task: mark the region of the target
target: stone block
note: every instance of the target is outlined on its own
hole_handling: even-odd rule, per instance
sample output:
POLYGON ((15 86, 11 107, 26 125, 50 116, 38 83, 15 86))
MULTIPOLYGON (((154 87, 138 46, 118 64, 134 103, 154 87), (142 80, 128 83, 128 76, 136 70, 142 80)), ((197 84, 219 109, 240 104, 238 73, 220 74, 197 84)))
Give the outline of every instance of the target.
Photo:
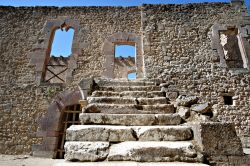
POLYGON ((201 104, 196 104, 192 105, 190 109, 193 111, 194 111, 201 114, 212 114, 211 105, 208 103, 205 103, 201 104))
POLYGON ((136 139, 133 134, 133 132, 132 128, 124 126, 112 126, 92 125, 71 125, 67 130, 66 135, 66 139, 72 141, 108 141, 112 142, 131 141, 135 141, 136 139))
POLYGON ((88 105, 84 111, 84 112, 89 113, 100 113, 119 114, 159 114, 170 113, 174 113, 175 111, 174 105, 170 104, 166 104, 150 105, 143 105, 141 106, 133 104, 107 104, 99 103, 95 103, 93 104, 88 104, 88 105))
POLYGON ((243 155, 243 151, 240 139, 239 138, 236 133, 234 126, 232 123, 212 122, 202 122, 200 123, 196 123, 192 124, 193 128, 194 135, 194 139, 204 155, 208 156, 221 155, 243 155))
POLYGON ((176 108, 178 109, 176 110, 178 114, 179 114, 181 118, 186 119, 190 116, 190 108, 181 106, 176 108))
POLYGON ((186 142, 182 141, 178 142, 154 142, 150 141, 152 142, 124 142, 117 144, 115 144, 110 147, 110 151, 107 159, 110 161, 129 161, 150 162, 171 161, 197 161, 197 154, 193 147, 191 142, 186 142))
POLYGON ((174 100, 178 97, 179 93, 177 92, 166 92, 166 97, 171 100, 174 100))
POLYGON ((179 141, 188 140, 192 138, 193 137, 192 133, 191 128, 190 128, 186 126, 144 126, 142 127, 134 127, 134 129, 137 135, 137 137, 139 140, 140 141, 179 141))
POLYGON ((82 91, 83 90, 90 90, 92 88, 93 84, 94 83, 93 78, 86 78, 82 79, 79 83, 80 84, 78 84, 82 91))
POLYGON ((108 153, 109 143, 107 142, 66 142, 64 148, 65 146, 65 160, 72 161, 78 160, 79 161, 98 161, 103 160, 107 157, 108 153))
POLYGON ((197 96, 190 96, 180 95, 176 100, 176 102, 178 106, 182 106, 189 107, 194 104, 198 104, 197 103, 199 99, 197 96))
POLYGON ((82 124, 96 124, 115 125, 135 125, 142 126, 142 125, 146 126, 155 125, 176 125, 180 124, 182 119, 177 115, 179 114, 113 114, 93 113, 81 113, 80 115, 80 119, 82 124))
POLYGON ((189 140, 193 137, 192 132, 190 127, 186 126, 124 126, 102 125, 72 125, 67 130, 66 138, 70 141, 106 141, 113 142, 132 141, 136 141, 137 139, 141 141, 178 141, 189 140))

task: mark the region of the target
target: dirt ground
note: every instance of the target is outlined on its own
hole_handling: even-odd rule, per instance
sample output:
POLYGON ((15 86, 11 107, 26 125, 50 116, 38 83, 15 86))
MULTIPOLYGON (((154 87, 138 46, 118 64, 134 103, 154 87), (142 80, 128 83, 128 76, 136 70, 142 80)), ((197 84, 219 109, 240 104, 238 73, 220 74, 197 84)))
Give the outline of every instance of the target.
MULTIPOLYGON (((56 159, 40 158, 34 157, 27 155, 0 155, 0 166, 53 166, 55 164, 61 165, 58 163, 64 163, 64 159, 56 159)), ((244 151, 246 154, 250 154, 250 148, 248 149, 244 149, 244 151)))
POLYGON ((56 159, 38 158, 27 155, 0 155, 0 166, 51 166, 57 163, 63 162, 65 160, 61 159, 56 159))

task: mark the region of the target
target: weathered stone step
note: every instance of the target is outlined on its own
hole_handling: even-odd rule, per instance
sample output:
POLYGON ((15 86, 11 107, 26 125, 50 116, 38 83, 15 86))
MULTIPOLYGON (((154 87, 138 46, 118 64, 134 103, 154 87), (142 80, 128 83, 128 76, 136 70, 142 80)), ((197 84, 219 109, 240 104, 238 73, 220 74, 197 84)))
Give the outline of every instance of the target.
POLYGON ((99 97, 103 96, 110 97, 125 97, 123 96, 130 97, 137 97, 135 98, 142 97, 146 97, 150 98, 157 97, 165 97, 165 94, 163 92, 159 91, 149 91, 151 92, 143 91, 128 91, 120 92, 104 91, 94 91, 91 96, 94 97, 99 97))
POLYGON ((131 125, 137 126, 139 125, 143 126, 158 125, 177 125, 181 124, 182 119, 181 118, 178 114, 113 114, 93 113, 81 113, 80 116, 80 120, 82 124, 96 124, 115 125, 124 125, 129 126, 127 125, 133 126, 131 125))
POLYGON ((153 141, 149 142, 138 142, 133 141, 129 142, 124 142, 112 145, 111 145, 108 157, 107 156, 108 161, 128 161, 149 162, 156 162, 165 161, 169 162, 171 161, 192 162, 199 162, 201 161, 201 157, 197 155, 197 154, 191 142, 186 141, 166 142, 157 142, 153 141))
POLYGON ((114 91, 118 92, 129 91, 161 91, 161 87, 157 86, 107 86, 103 87, 100 87, 96 90, 103 91, 114 91))
POLYGON ((126 104, 122 105, 120 104, 99 104, 96 103, 92 104, 88 104, 84 111, 86 113, 100 113, 119 114, 159 114, 174 113, 175 111, 174 105, 170 104, 164 104, 148 105, 144 105, 126 104))
POLYGON ((165 104, 169 104, 169 100, 165 97, 147 98, 143 98, 125 97, 87 97, 88 103, 99 103, 116 104, 129 104, 146 105, 165 104))
POLYGON ((111 86, 141 86, 156 85, 156 83, 152 81, 135 80, 130 80, 114 79, 97 79, 99 78, 95 79, 95 83, 100 87, 111 86))
POLYGON ((160 142, 156 141, 144 142, 134 141, 124 142, 116 144, 111 144, 108 142, 80 142, 70 141, 65 143, 65 159, 72 161, 102 161, 106 160, 111 161, 127 161, 150 162, 172 162, 176 161, 183 162, 202 162, 202 158, 201 155, 198 155, 193 146, 191 142, 187 141, 172 141, 160 142))
POLYGON ((64 146, 65 152, 65 156, 64 154, 65 160, 72 161, 92 161, 90 162, 97 161, 104 161, 107 157, 109 153, 110 142, 79 142, 71 141, 69 142, 67 141, 64 146))
POLYGON ((177 141, 190 140, 193 136, 191 128, 187 126, 120 126, 100 125, 72 125, 67 129, 66 136, 66 140, 71 141, 102 141, 113 142, 134 141, 177 141))
POLYGON ((178 162, 147 162, 149 163, 141 162, 123 161, 114 161, 106 162, 108 161, 98 162, 83 162, 79 163, 63 161, 58 163, 57 163, 52 166, 210 166, 205 164, 200 163, 196 163, 178 162))

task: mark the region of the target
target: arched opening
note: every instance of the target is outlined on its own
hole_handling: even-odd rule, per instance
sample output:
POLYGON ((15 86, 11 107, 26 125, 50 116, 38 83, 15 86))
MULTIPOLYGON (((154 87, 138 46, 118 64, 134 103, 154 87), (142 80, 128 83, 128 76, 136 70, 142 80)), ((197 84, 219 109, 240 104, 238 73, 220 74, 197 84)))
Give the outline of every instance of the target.
POLYGON ((78 125, 80 124, 79 115, 81 113, 80 104, 74 104, 76 105, 71 105, 66 107, 62 112, 60 117, 59 131, 58 139, 57 143, 56 156, 57 159, 63 159, 65 153, 64 146, 66 139, 66 129, 70 127, 72 125, 78 125))
MULTIPOLYGON (((68 17, 58 17, 60 18, 46 21, 45 25, 42 32, 42 35, 32 47, 33 48, 29 53, 30 58, 29 65, 33 65, 35 66, 36 84, 39 85, 45 83, 54 83, 52 79, 57 80, 55 83, 68 83, 72 82, 72 73, 77 66, 77 58, 80 53, 81 53, 81 49, 79 49, 80 44, 78 43, 80 42, 79 35, 80 26, 79 22, 68 17), (70 55, 67 60, 68 65, 66 71, 66 79, 63 75, 61 79, 61 74, 62 73, 58 74, 57 72, 53 74, 52 73, 53 77, 45 78, 48 73, 46 69, 50 59, 51 59, 51 54, 56 54, 52 52, 51 52, 52 46, 54 39, 55 33, 60 31, 60 30, 57 29, 64 29, 65 32, 68 31, 66 34, 68 35, 68 33, 72 34, 74 34, 70 36, 73 37, 73 41, 69 42, 73 44, 66 44, 71 47, 70 54, 66 54, 66 55, 70 55), (57 75, 60 75, 61 80, 55 79, 53 78, 58 78, 57 75), (75 32, 70 32, 73 30, 75 32)), ((61 49, 63 46, 60 45, 61 49)), ((59 64, 56 65, 60 65, 60 62, 59 64)))
POLYGON ((63 24, 59 29, 59 27, 52 31, 51 38, 49 44, 49 55, 47 59, 45 68, 44 77, 44 82, 51 83, 65 83, 66 81, 67 72, 69 59, 71 54, 72 54, 72 47, 74 35, 74 29, 63 24))
POLYGON ((79 124, 79 113, 81 112, 79 102, 79 100, 82 100, 82 96, 81 92, 77 89, 72 91, 67 90, 60 93, 55 96, 52 103, 48 107, 47 112, 41 117, 37 120, 40 126, 36 134, 36 137, 42 140, 41 144, 33 144, 32 149, 32 155, 35 156, 53 158, 58 158, 63 157, 63 147, 65 139, 65 132, 64 128, 72 124, 79 124), (68 123, 63 123, 66 121, 68 123))
POLYGON ((136 47, 134 43, 125 44, 121 43, 117 43, 116 45, 115 43, 115 52, 114 56, 115 60, 114 59, 115 63, 114 72, 115 78, 128 78, 128 75, 129 71, 134 70, 136 70, 135 60, 136 58, 136 47))

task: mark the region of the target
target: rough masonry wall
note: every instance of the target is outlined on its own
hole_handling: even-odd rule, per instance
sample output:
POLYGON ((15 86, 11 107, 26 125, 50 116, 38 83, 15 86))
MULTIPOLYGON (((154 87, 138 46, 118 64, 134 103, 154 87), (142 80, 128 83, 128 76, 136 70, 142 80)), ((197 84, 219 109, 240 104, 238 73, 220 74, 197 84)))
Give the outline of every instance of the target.
POLYGON ((136 71, 135 64, 135 58, 133 57, 123 58, 125 57, 116 57, 115 59, 115 63, 114 72, 115 78, 123 78, 127 79, 128 78, 128 74, 133 73, 137 72, 136 71))
POLYGON ((217 56, 211 48, 211 28, 214 23, 234 23, 238 20, 241 13, 236 11, 230 4, 218 3, 212 4, 170 5, 148 5, 141 7, 124 8, 120 7, 69 7, 65 8, 47 7, 24 8, 0 7, 0 121, 0 153, 13 154, 30 153, 32 145, 42 143, 42 139, 36 136, 39 126, 38 120, 47 112, 49 106, 57 95, 66 89, 75 90, 79 81, 83 78, 102 75, 105 58, 102 52, 102 45, 108 37, 118 32, 125 32, 134 33, 138 35, 143 34, 144 40, 145 73, 147 77, 160 77, 180 89, 180 93, 186 94, 190 93, 202 96, 206 100, 216 104, 215 109, 217 109, 219 118, 226 121, 233 121, 236 125, 239 134, 249 136, 250 116, 249 110, 250 100, 249 70, 244 70, 245 74, 220 67, 217 56), (79 33, 78 40, 80 52, 76 61, 77 67, 72 74, 72 81, 68 84, 37 84, 35 66, 30 65, 30 53, 41 40, 45 37, 44 28, 47 21, 60 19, 68 18, 79 21, 79 33), (220 96, 224 93, 234 94, 234 106, 224 106, 220 96))
POLYGON ((181 94, 194 94, 200 96, 205 100, 217 105, 214 106, 220 120, 235 123, 238 134, 245 138, 245 145, 248 139, 248 146, 250 146, 250 95, 250 73, 248 69, 231 69, 220 67, 220 60, 216 52, 214 52, 211 46, 211 39, 212 27, 215 23, 222 24, 229 24, 236 25, 242 21, 242 12, 237 11, 235 5, 222 3, 208 4, 169 5, 144 5, 142 23, 144 35, 144 45, 145 67, 147 77, 158 77, 170 83, 172 87, 178 88, 181 94), (224 105, 223 95, 233 96, 233 105, 224 105))
POLYGON ((72 7, 65 8, 47 7, 22 7, 18 8, 10 7, 0 7, 0 75, 0 153, 13 154, 30 153, 33 144, 38 144, 42 142, 41 138, 36 138, 36 132, 39 126, 38 121, 46 112, 54 97, 60 92, 66 89, 76 89, 79 81, 83 78, 93 76, 100 76, 103 70, 103 63, 105 58, 102 54, 102 45, 105 39, 111 35, 118 32, 133 32, 139 35, 141 26, 140 15, 140 9, 137 7, 126 8, 118 7, 72 7), (30 59, 29 54, 39 41, 39 39, 43 39, 45 35, 43 32, 46 21, 63 18, 76 19, 80 25, 79 45, 81 52, 77 60, 77 68, 73 73, 73 82, 66 86, 65 84, 36 84, 35 67, 29 64, 30 59))

